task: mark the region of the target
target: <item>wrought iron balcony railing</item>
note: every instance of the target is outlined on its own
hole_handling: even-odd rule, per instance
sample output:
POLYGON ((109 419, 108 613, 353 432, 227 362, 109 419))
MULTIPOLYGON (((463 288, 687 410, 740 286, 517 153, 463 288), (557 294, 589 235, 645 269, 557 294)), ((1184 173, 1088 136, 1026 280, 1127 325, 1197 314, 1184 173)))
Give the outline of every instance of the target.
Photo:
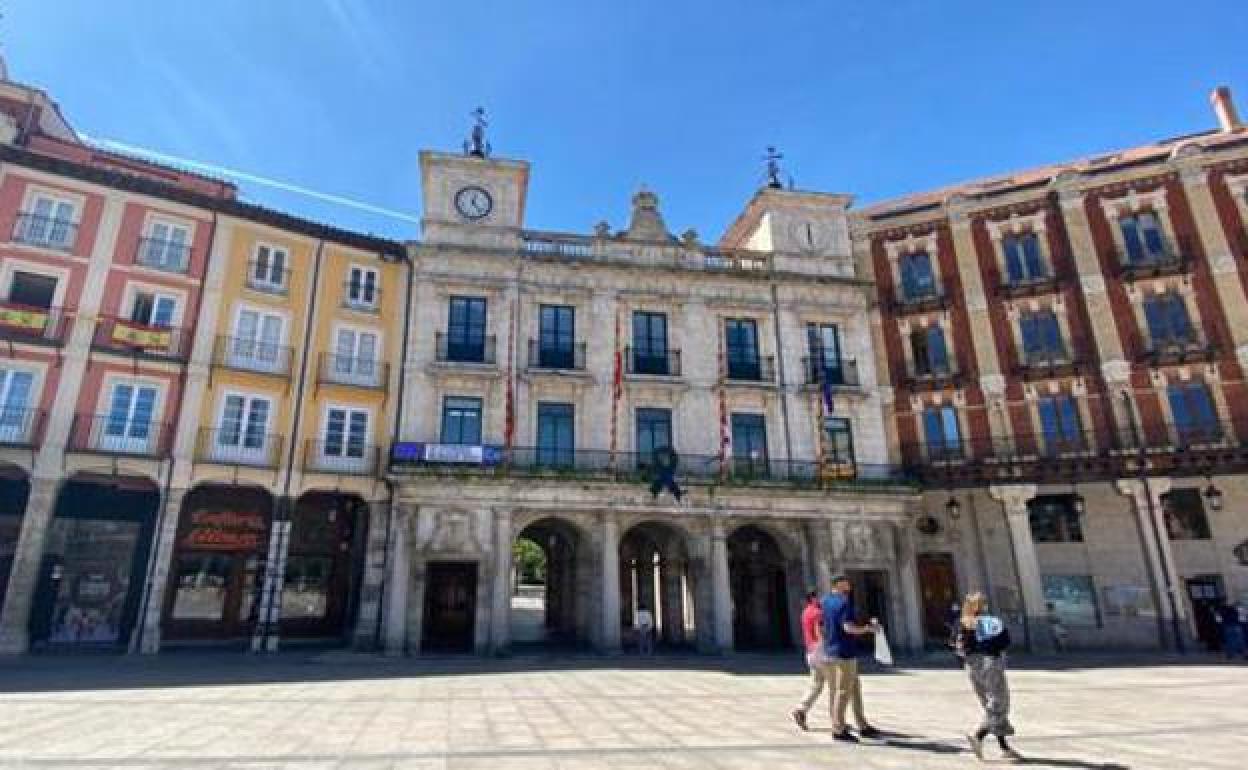
POLYGON ((172 433, 170 426, 133 414, 77 414, 73 419, 67 445, 69 451, 121 455, 129 455, 152 458, 163 458, 169 455, 172 433))
POLYGON ((934 285, 920 288, 912 287, 908 289, 898 286, 895 295, 889 306, 894 315, 903 315, 930 311, 947 307, 949 301, 942 287, 934 285))
POLYGON ((1164 239, 1157 250, 1143 246, 1133 249, 1121 249, 1116 254, 1117 275, 1123 280, 1129 281, 1146 278, 1177 274, 1189 271, 1193 263, 1190 239, 1185 236, 1180 236, 1174 239, 1164 239))
POLYGON ((291 271, 287 268, 279 268, 268 262, 263 262, 253 259, 248 264, 246 279, 246 287, 252 290, 275 295, 287 295, 290 290, 290 279, 291 271))
POLYGON ((7 301, 0 301, 0 339, 49 345, 63 345, 70 326, 69 319, 60 307, 40 307, 24 305, 7 301))
POLYGON ((370 357, 357 357, 326 353, 321 353, 319 365, 319 381, 323 383, 332 383, 367 388, 387 388, 389 380, 389 365, 370 357))
POLYGON ((1022 352, 1017 374, 1023 378, 1029 380, 1068 376, 1078 372, 1081 367, 1081 362, 1067 350, 1063 347, 1054 349, 1041 349, 1022 352))
POLYGON ((353 442, 344 437, 341 441, 309 440, 305 444, 303 469, 308 472, 341 475, 372 476, 377 472, 381 448, 371 444, 353 442))
POLYGON ((191 335, 189 330, 178 327, 148 325, 117 317, 103 316, 97 321, 92 346, 98 349, 157 358, 185 360, 190 356, 191 335))
POLYGON ((49 217, 29 212, 20 212, 17 216, 13 233, 13 240, 22 243, 43 248, 65 251, 72 251, 77 239, 79 224, 70 220, 49 217))
POLYGON ((725 358, 725 370, 724 374, 727 380, 734 382, 749 382, 772 383, 776 382, 776 374, 773 356, 766 356, 734 355, 730 349, 725 358))
POLYGON ((903 384, 909 389, 915 391, 938 390, 951 387, 959 387, 962 381, 962 376, 957 366, 950 362, 942 367, 911 368, 903 378, 903 384))
POLYGON ((243 426, 216 428, 201 428, 198 437, 196 451, 196 460, 208 464, 252 467, 273 469, 281 465, 285 440, 282 435, 253 430, 243 426))
POLYGON ((658 350, 640 348, 626 347, 624 351, 624 360, 626 373, 630 375, 639 375, 669 377, 681 377, 681 351, 672 349, 658 350))
POLYGON ((1173 364, 1208 360, 1217 355, 1217 348, 1200 330, 1193 328, 1189 333, 1145 338, 1139 359, 1152 365, 1173 364))
POLYGON ((135 260, 137 264, 162 271, 185 274, 189 271, 190 253, 190 246, 185 243, 150 237, 141 237, 138 242, 135 260))
POLYGON ((804 377, 804 383, 808 385, 821 385, 825 384, 843 387, 857 387, 861 385, 857 362, 851 359, 829 359, 826 355, 818 354, 816 355, 803 357, 802 362, 804 377))
POLYGON ((436 360, 440 363, 458 363, 492 365, 497 364, 495 336, 491 335, 478 336, 457 334, 451 335, 439 332, 436 336, 436 360))
POLYGON ((379 313, 381 306, 381 289, 371 284, 349 281, 344 284, 342 306, 344 308, 358 312, 371 313, 379 313))
POLYGON ((1068 279, 1069 275, 1068 271, 1051 269, 1044 274, 1029 276, 1014 280, 1010 280, 1007 276, 1003 276, 996 288, 997 295, 1004 299, 1022 298, 1054 293, 1059 290, 1062 284, 1068 279))
POLYGON ((0 445, 22 447, 35 447, 41 445, 46 416, 46 412, 42 410, 11 407, 0 407, 0 445))
POLYGON ((582 371, 586 369, 586 343, 576 343, 569 345, 562 345, 536 339, 530 339, 528 347, 528 368, 536 370, 553 370, 582 371))
POLYGON ((290 377, 293 355, 292 347, 262 341, 255 339, 221 336, 216 339, 215 361, 218 366, 231 369, 254 372, 286 378, 290 377))

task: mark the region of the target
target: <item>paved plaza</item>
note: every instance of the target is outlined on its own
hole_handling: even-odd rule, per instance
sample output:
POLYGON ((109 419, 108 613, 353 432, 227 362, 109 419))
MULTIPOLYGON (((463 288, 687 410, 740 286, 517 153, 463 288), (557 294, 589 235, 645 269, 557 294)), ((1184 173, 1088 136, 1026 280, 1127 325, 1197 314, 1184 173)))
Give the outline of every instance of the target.
MULTIPOLYGON (((962 768, 976 766, 962 736, 978 714, 961 671, 932 664, 867 675, 864 683, 868 712, 877 725, 894 733, 886 740, 852 747, 832 742, 825 709, 812 715, 811 732, 799 732, 787 716, 806 681, 789 658, 676 659, 516 658, 508 660, 394 660, 343 653, 292 653, 266 658, 185 653, 152 658, 44 657, 0 664, 0 765, 33 767, 424 768, 786 768, 962 768)), ((1184 661, 1019 662, 1012 676, 1019 747, 1032 767, 1243 768, 1248 751, 1248 667, 1201 658, 1184 661)))

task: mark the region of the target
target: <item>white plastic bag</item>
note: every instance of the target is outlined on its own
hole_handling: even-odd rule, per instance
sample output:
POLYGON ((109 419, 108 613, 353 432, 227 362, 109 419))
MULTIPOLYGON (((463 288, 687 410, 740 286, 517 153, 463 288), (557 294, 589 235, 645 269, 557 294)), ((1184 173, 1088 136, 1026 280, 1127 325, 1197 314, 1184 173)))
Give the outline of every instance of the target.
POLYGON ((885 632, 881 627, 874 630, 875 644, 874 657, 879 664, 892 666, 894 662, 885 632))

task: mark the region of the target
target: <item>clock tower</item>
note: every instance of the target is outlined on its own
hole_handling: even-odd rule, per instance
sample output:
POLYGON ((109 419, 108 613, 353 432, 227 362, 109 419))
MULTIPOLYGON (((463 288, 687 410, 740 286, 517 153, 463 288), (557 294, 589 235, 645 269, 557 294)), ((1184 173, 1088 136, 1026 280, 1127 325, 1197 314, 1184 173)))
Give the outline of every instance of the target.
POLYGON ((523 223, 529 173, 528 162, 492 158, 484 134, 484 112, 479 109, 472 114, 477 119, 471 137, 465 144, 463 154, 424 151, 420 153, 423 207, 422 218, 422 239, 429 243, 448 243, 503 248, 516 248, 523 223))

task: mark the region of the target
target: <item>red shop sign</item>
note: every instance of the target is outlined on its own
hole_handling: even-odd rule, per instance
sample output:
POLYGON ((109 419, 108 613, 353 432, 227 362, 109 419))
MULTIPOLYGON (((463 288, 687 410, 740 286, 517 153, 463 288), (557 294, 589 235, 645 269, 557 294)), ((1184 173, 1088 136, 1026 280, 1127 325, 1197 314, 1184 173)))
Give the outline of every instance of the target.
POLYGON ((239 551, 255 551, 261 548, 267 532, 266 518, 262 514, 230 511, 197 511, 190 515, 187 529, 180 543, 181 548, 197 550, 239 551))

